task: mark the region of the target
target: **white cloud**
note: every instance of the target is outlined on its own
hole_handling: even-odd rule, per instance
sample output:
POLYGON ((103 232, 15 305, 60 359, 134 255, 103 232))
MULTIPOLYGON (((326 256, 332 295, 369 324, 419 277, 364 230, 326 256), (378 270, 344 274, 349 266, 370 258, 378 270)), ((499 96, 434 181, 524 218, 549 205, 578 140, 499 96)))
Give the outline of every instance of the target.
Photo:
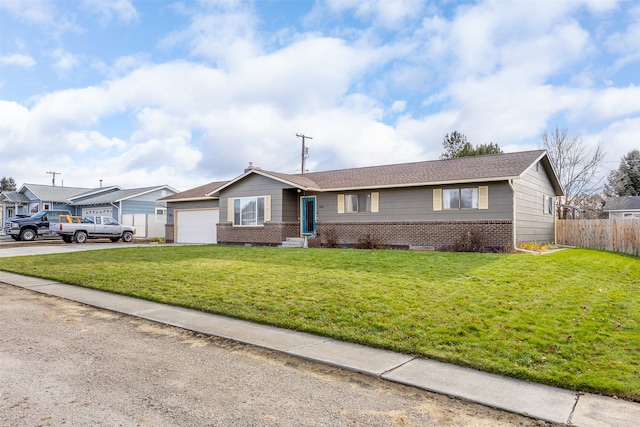
POLYGON ((187 45, 192 55, 212 60, 220 66, 227 66, 254 56, 261 51, 255 32, 255 26, 258 21, 249 5, 242 2, 223 1, 207 3, 208 7, 204 12, 200 9, 194 11, 184 8, 183 12, 191 16, 191 24, 185 29, 176 31, 166 37, 161 43, 165 46, 170 47, 183 44, 187 45))
POLYGON ((364 20, 371 21, 374 25, 389 29, 399 29, 407 20, 411 20, 420 15, 424 7, 426 2, 418 0, 326 0, 319 5, 321 9, 325 7, 332 13, 343 13, 347 11, 353 11, 354 15, 359 18, 364 20))
POLYGON ((139 13, 129 0, 83 0, 83 5, 85 9, 91 13, 96 14, 101 16, 103 23, 107 23, 113 19, 119 20, 125 23, 135 22, 139 20, 139 13))
POLYGON ((32 57, 28 55, 18 54, 12 54, 10 55, 0 56, 0 64, 17 66, 25 68, 29 68, 35 66, 36 62, 32 57))
POLYGON ((32 0, 28 1, 18 0, 4 0, 0 2, 0 8, 8 12, 22 21, 38 24, 50 24, 53 20, 54 11, 53 10, 54 5, 52 2, 45 0, 32 0))
POLYGON ((53 66, 57 70, 65 72, 70 70, 78 66, 79 62, 78 58, 74 55, 68 52, 61 48, 58 48, 53 51, 51 55, 54 61, 53 66))

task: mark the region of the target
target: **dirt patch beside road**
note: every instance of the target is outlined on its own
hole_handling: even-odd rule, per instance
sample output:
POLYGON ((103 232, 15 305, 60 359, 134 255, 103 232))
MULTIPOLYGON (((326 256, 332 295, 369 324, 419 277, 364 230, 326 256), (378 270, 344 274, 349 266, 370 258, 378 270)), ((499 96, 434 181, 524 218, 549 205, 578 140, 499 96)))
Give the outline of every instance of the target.
POLYGON ((0 425, 187 426, 197 425, 234 426, 356 426, 544 426, 549 424, 408 387, 218 338, 209 337, 35 293, 0 283, 0 323, 2 327, 0 344, 0 425))

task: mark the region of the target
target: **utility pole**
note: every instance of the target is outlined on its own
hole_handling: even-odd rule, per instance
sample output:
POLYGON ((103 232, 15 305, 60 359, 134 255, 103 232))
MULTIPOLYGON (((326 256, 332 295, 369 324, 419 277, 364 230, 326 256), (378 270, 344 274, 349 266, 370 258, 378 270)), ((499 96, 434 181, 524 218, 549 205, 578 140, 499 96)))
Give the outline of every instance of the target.
POLYGON ((53 178, 52 179, 52 185, 55 186, 55 180, 56 174, 61 175, 61 173, 53 171, 49 171, 45 173, 52 174, 53 178))
POLYGON ((308 148, 306 148, 305 143, 305 139, 313 139, 312 137, 297 133, 296 136, 302 139, 302 144, 301 165, 301 173, 304 174, 305 170, 305 160, 308 153, 308 148))

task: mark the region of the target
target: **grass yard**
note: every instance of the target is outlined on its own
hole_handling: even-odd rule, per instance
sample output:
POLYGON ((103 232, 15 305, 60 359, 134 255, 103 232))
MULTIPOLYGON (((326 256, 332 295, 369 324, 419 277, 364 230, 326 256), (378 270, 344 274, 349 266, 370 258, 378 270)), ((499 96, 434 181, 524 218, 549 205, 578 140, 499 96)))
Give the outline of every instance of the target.
POLYGON ((495 373, 576 390, 607 394, 640 401, 640 258, 592 250, 572 249, 544 255, 455 253, 326 249, 284 249, 261 247, 194 246, 159 246, 0 259, 0 269, 112 292, 293 329, 471 367, 495 373))

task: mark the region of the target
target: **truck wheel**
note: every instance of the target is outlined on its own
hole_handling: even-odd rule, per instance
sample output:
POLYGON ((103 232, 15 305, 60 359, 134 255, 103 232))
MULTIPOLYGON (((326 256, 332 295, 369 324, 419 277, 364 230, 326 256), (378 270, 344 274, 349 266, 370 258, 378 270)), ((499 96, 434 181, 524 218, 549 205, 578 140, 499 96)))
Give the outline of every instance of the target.
POLYGON ((86 232, 82 231, 77 231, 74 235, 74 239, 76 243, 85 243, 87 240, 87 236, 86 232))
POLYGON ((64 235, 63 237, 62 235, 62 240, 66 243, 71 243, 73 242, 73 238, 70 236, 64 235))
POLYGON ((32 229, 25 229, 21 231, 20 236, 20 240, 27 241, 34 241, 37 236, 37 232, 32 229))
POLYGON ((129 231, 125 231, 122 235, 122 238, 123 242, 127 242, 128 243, 132 241, 133 239, 133 233, 129 231))

